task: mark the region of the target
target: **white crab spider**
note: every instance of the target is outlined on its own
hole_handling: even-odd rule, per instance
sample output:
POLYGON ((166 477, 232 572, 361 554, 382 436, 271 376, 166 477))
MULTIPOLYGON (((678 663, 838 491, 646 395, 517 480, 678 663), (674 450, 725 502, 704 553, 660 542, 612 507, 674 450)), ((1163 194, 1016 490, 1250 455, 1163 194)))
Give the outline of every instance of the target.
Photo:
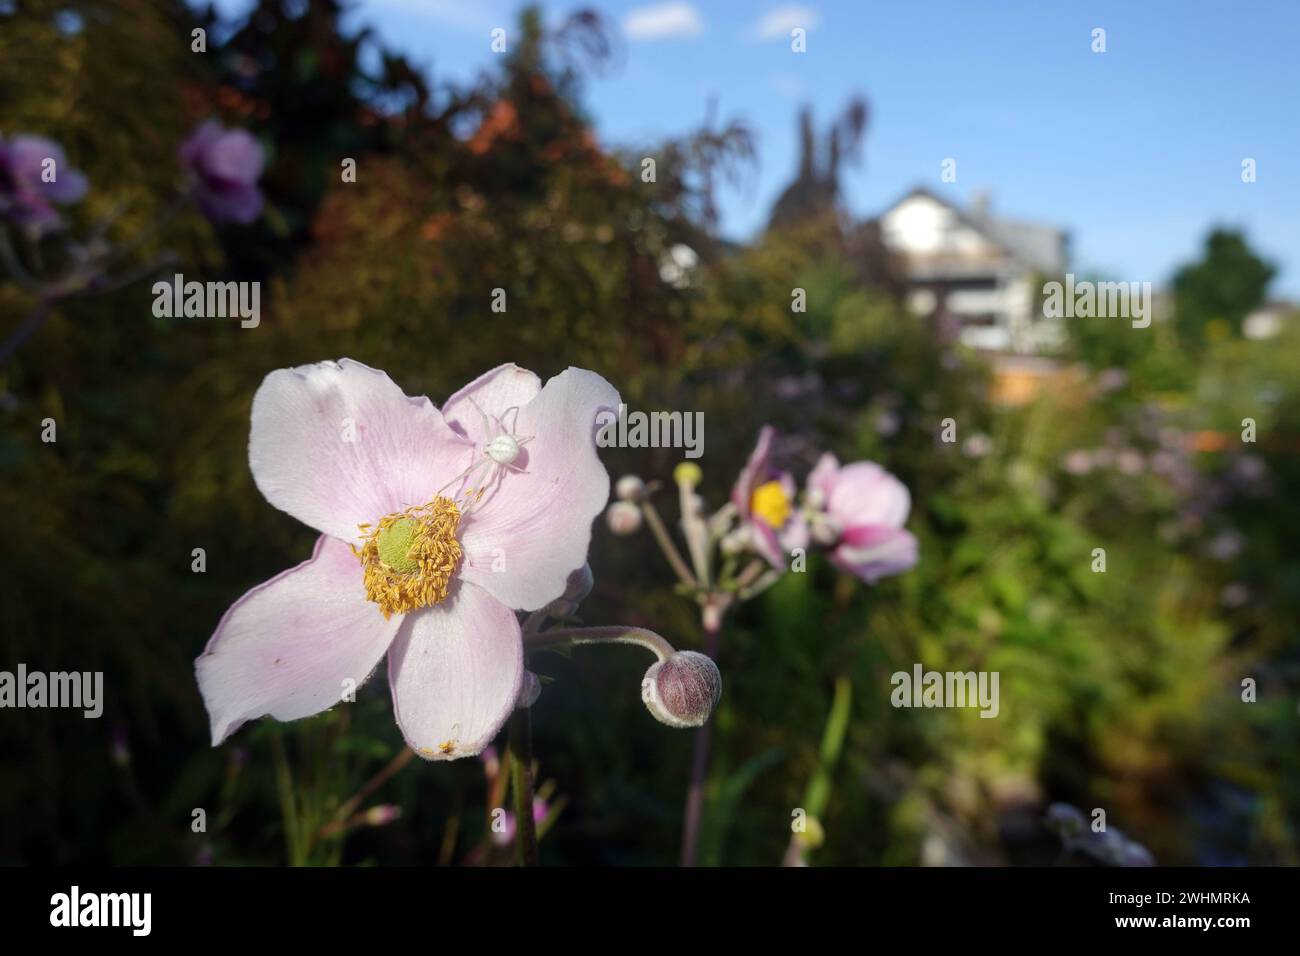
POLYGON ((467 398, 482 420, 484 435, 492 435, 494 423, 498 432, 482 448, 482 458, 473 462, 461 473, 449 481, 439 492, 463 480, 470 480, 483 466, 492 469, 491 473, 478 489, 467 489, 465 500, 465 510, 482 499, 487 490, 505 468, 524 475, 528 472, 514 464, 523 446, 535 436, 520 437, 506 427, 503 420, 511 411, 515 412, 514 427, 517 427, 519 407, 514 405, 506 409, 502 416, 490 416, 471 398, 467 398))

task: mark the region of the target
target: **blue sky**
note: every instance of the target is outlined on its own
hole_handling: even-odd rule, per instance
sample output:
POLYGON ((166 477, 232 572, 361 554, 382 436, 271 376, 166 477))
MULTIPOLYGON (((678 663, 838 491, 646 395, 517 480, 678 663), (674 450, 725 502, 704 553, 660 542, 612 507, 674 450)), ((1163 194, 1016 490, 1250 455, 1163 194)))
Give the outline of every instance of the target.
MULTIPOLYGON (((624 35, 621 69, 588 83, 584 102, 604 143, 633 147, 698 126, 712 97, 722 117, 743 117, 756 133, 761 167, 748 188, 723 195, 723 232, 741 240, 761 226, 772 200, 793 173, 796 158, 795 111, 807 101, 824 122, 856 92, 866 96, 873 112, 862 164, 846 176, 847 201, 856 214, 872 215, 916 184, 926 185, 964 204, 976 191, 990 191, 995 213, 1059 224, 1071 231, 1074 271, 1098 270, 1124 280, 1163 283, 1177 264, 1196 255, 1203 234, 1215 223, 1244 228, 1251 242, 1280 267, 1273 294, 1300 297, 1300 2, 1287 0, 824 0, 597 0, 583 4, 543 4, 551 20, 582 5, 601 11, 624 35), (791 52, 790 26, 807 29, 807 53, 791 52), (1241 182, 1241 162, 1248 156, 1257 162, 1257 183, 1241 182), (957 182, 941 183, 941 162, 957 159, 957 182), (1106 30, 1106 53, 1092 53, 1092 30, 1106 30)), ((514 27, 519 3, 508 0, 361 0, 350 22, 373 25, 383 39, 438 79, 468 78, 491 65, 490 30, 514 27)), ((220 0, 225 11, 246 10, 247 0, 220 0)))

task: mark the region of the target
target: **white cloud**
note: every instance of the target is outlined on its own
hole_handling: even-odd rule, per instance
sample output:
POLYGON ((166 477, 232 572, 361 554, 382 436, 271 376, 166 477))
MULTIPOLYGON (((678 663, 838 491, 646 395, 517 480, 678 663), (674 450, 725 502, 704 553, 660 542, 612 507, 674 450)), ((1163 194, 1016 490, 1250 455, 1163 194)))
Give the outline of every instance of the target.
POLYGON ((681 0, 636 8, 630 11, 623 20, 623 29, 631 40, 655 40, 694 36, 703 32, 704 20, 694 6, 681 0))
POLYGON ((794 5, 787 5, 772 9, 759 19, 754 29, 754 36, 760 40, 770 40, 780 37, 789 37, 791 31, 798 26, 810 31, 820 23, 820 16, 817 11, 809 7, 794 5))

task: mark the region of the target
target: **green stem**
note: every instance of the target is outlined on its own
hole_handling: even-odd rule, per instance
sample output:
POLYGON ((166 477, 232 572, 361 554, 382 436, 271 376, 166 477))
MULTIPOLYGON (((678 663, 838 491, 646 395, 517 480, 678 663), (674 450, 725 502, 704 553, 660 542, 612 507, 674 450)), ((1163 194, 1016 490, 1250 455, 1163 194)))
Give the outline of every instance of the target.
POLYGON ((518 865, 526 867, 537 867, 539 860, 536 827, 533 814, 534 792, 532 768, 531 719, 529 708, 517 708, 510 719, 508 732, 511 761, 511 775, 514 800, 516 829, 515 834, 516 857, 518 865))
POLYGON ((682 583, 694 588, 698 586, 697 581, 674 543, 657 511, 648 499, 640 503, 644 517, 665 556, 682 583))
POLYGON ((279 733, 271 733, 271 745, 277 790, 280 800, 286 844, 286 855, 290 866, 302 866, 305 862, 302 858, 299 823, 294 786, 282 738, 279 733))
MULTIPOLYGON (((846 735, 851 711, 852 685, 848 677, 842 676, 836 679, 832 703, 823 733, 818 764, 809 782, 803 798, 803 807, 810 823, 815 827, 819 839, 822 833, 820 820, 829 802, 834 774, 846 735)), ((785 865, 805 865, 809 851, 815 847, 801 832, 793 833, 786 853, 785 865)))

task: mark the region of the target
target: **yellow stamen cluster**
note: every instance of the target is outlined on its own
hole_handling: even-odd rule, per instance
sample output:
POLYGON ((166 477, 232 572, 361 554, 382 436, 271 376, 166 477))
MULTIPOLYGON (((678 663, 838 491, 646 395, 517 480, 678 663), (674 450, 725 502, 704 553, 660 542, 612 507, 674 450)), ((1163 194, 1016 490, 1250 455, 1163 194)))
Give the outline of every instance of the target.
POLYGON ((752 493, 750 504, 752 513, 775 529, 783 527, 791 514, 792 506, 785 489, 779 481, 769 481, 757 487, 752 493))
POLYGON ((352 548, 362 561, 366 597, 377 604, 386 618, 438 603, 447 597, 450 581, 464 554, 456 536, 461 514, 453 500, 441 496, 426 504, 383 517, 376 526, 360 525, 365 538, 361 548, 352 548))

